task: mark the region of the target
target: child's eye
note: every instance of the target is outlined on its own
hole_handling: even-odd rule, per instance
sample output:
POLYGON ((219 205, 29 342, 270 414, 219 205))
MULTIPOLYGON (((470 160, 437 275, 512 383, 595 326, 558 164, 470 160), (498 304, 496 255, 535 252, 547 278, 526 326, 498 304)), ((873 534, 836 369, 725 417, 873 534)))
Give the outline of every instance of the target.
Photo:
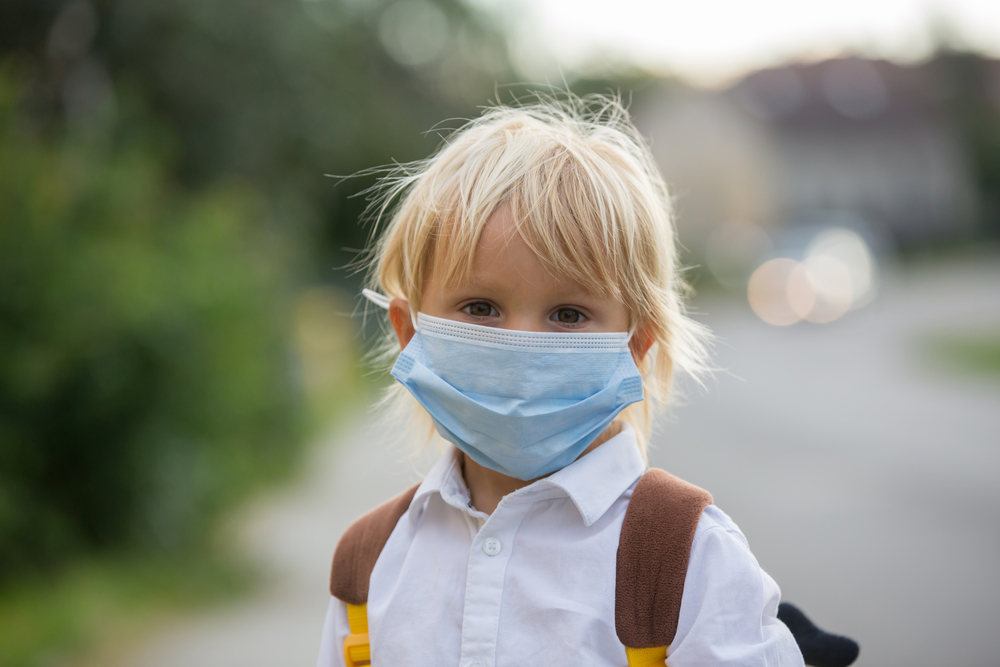
POLYGON ((499 314, 488 302, 475 302, 465 306, 463 310, 473 317, 484 318, 492 316, 498 316, 499 314))
POLYGON ((583 314, 578 310, 571 308, 559 308, 554 314, 553 319, 563 324, 576 324, 581 322, 584 318, 583 314))

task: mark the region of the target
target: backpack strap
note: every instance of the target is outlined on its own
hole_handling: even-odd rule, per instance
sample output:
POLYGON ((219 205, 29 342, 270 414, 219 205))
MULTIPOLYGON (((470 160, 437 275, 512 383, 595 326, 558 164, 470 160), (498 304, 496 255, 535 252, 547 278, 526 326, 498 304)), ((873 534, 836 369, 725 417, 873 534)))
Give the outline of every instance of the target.
POLYGON ((666 657, 666 648, 673 640, 676 632, 690 552, 699 520, 705 507, 713 503, 711 494, 660 469, 650 469, 639 480, 630 499, 622 527, 617 555, 615 621, 617 635, 626 648, 630 667, 663 663, 666 657))
POLYGON ((409 507, 420 483, 385 502, 359 518, 350 525, 338 542, 333 558, 330 579, 330 594, 346 603, 348 620, 351 633, 345 638, 344 645, 345 664, 349 667, 371 664, 366 607, 371 573, 382 550, 399 520, 409 507))
POLYGON ((348 604, 361 605, 367 603, 370 575, 381 552, 399 520, 409 507, 420 483, 383 503, 354 521, 347 529, 338 542, 333 558, 330 579, 330 594, 348 604))

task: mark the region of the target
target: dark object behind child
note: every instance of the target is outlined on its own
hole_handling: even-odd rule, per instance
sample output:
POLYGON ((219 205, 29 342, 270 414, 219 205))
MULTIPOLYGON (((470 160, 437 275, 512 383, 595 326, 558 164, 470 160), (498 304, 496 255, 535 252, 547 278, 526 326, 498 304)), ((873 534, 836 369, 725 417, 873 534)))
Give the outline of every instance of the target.
POLYGON ((828 633, 817 627, 799 608, 788 602, 783 602, 779 605, 777 616, 790 630, 803 655, 806 664, 816 667, 847 667, 857 659, 859 652, 859 645, 850 638, 828 633))

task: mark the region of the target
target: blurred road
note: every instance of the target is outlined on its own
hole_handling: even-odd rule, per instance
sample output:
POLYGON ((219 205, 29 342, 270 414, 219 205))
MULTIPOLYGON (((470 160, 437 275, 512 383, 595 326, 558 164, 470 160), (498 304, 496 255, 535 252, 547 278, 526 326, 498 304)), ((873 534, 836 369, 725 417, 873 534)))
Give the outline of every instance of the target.
MULTIPOLYGON (((879 298, 867 308, 830 325, 773 328, 758 321, 743 302, 709 298, 698 303, 699 317, 718 334, 717 364, 726 370, 710 382, 707 393, 693 389, 656 434, 650 461, 712 491, 718 505, 740 524, 762 566, 780 583, 785 598, 797 602, 822 626, 857 638, 862 648, 858 666, 979 666, 997 663, 995 636, 1000 608, 1000 380, 948 374, 927 363, 919 348, 927 334, 1000 329, 1000 259, 997 255, 895 273, 885 278, 879 298)), ((122 663, 121 667, 294 667, 314 665, 327 598, 328 562, 337 537, 351 519, 416 480, 428 461, 407 460, 404 446, 392 443, 394 427, 377 428, 361 413, 354 424, 316 450, 299 488, 250 508, 243 523, 246 548, 268 569, 272 583, 256 601, 182 622, 166 630, 122 663)))
POLYGON ((857 638, 862 648, 857 665, 917 667, 927 665, 978 666, 999 664, 996 635, 1000 622, 1000 380, 953 375, 936 369, 920 353, 926 335, 950 332, 1000 331, 1000 256, 957 261, 888 276, 877 301, 831 325, 774 328, 757 321, 747 306, 708 301, 697 305, 720 340, 716 363, 729 371, 709 383, 709 393, 693 391, 655 438, 650 461, 713 492, 716 503, 740 525, 763 568, 781 585, 784 599, 799 603, 821 627, 857 638))

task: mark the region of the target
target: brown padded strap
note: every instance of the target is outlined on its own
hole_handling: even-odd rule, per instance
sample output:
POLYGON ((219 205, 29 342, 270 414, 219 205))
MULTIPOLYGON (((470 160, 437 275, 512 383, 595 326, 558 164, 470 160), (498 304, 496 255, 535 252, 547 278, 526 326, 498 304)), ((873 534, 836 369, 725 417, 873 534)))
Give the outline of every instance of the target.
POLYGON ((340 539, 334 553, 330 579, 330 594, 348 604, 359 605, 367 603, 370 576, 380 554, 401 516, 407 511, 418 488, 419 483, 380 505, 359 518, 349 526, 340 539))
POLYGON ((617 557, 615 621, 617 635, 624 645, 631 648, 650 648, 670 645, 676 633, 684 584, 691 548, 699 520, 704 508, 712 503, 712 496, 706 491, 659 469, 650 469, 641 477, 632 494, 621 531, 617 557))

